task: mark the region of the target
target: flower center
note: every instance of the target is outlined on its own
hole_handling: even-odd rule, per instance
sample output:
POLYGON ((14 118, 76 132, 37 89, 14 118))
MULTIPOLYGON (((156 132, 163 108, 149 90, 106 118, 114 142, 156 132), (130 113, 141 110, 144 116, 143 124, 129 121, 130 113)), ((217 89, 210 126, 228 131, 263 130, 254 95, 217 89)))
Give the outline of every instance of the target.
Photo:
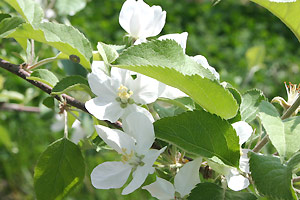
POLYGON ((299 85, 295 84, 292 84, 290 81, 288 85, 287 86, 286 82, 284 83, 287 91, 288 97, 288 102, 286 102, 290 105, 292 105, 298 97, 299 96, 300 88, 300 83, 299 85))
POLYGON ((121 157, 121 160, 124 164, 130 161, 134 155, 134 153, 132 150, 129 155, 126 151, 126 148, 122 148, 122 151, 123 153, 121 157))
POLYGON ((120 106, 123 108, 127 107, 128 102, 129 104, 133 104, 134 102, 134 100, 130 98, 133 94, 133 91, 130 90, 125 86, 121 84, 121 85, 118 89, 118 94, 117 92, 118 98, 117 96, 116 101, 120 102, 120 106))
POLYGON ((125 164, 126 163, 128 163, 133 166, 134 171, 135 170, 137 166, 143 166, 145 163, 141 160, 146 156, 142 155, 137 155, 135 152, 131 151, 130 154, 126 153, 126 149, 124 148, 122 148, 122 152, 123 152, 121 157, 121 161, 125 164))

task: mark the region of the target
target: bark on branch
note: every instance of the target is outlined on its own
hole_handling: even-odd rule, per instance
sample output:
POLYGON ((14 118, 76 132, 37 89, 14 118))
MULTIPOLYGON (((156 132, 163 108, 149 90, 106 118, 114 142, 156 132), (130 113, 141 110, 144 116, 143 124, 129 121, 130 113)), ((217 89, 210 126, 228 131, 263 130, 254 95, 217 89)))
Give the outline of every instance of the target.
MULTIPOLYGON (((30 76, 30 73, 22 68, 22 65, 16 65, 2 59, 0 59, 0 67, 22 78, 26 81, 39 88, 45 92, 49 94, 51 94, 52 88, 49 86, 43 83, 38 81, 26 79, 30 76)), ((77 108, 85 112, 90 114, 86 108, 85 107, 84 103, 83 103, 68 95, 64 94, 61 96, 66 100, 67 104, 68 104, 77 108)), ((117 128, 120 128, 120 123, 112 123, 108 121, 104 121, 107 123, 117 128)), ((55 98, 59 101, 61 101, 60 97, 56 95, 57 96, 52 96, 55 98)))
POLYGON ((27 112, 39 113, 40 111, 41 110, 37 107, 26 106, 18 104, 8 103, 0 102, 0 110, 14 111, 27 112))

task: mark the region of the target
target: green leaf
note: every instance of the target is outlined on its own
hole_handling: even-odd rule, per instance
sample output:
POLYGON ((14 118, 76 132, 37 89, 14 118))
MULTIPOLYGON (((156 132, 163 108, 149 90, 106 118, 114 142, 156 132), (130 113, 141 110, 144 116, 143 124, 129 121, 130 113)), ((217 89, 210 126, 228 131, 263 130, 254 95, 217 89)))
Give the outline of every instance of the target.
POLYGON ((85 174, 85 167, 84 160, 79 147, 67 139, 63 138, 58 140, 50 145, 41 155, 35 168, 34 179, 34 184, 37 200, 57 200, 61 199, 65 196, 77 185, 82 182, 85 174))
MULTIPOLYGON (((64 78, 56 84, 52 90, 51 96, 52 95, 59 95, 64 93, 68 93, 78 91, 82 91, 86 93, 91 96, 93 95, 93 94, 90 89, 89 86, 87 79, 86 79, 81 76, 77 75, 72 75, 74 76, 69 76, 64 78)), ((82 94, 79 95, 82 96, 82 94)))
POLYGON ((295 2, 283 3, 271 2, 268 0, 250 0, 264 7, 274 14, 276 16, 291 29, 298 39, 300 42, 300 22, 299 13, 300 5, 300 1, 298 0, 295 2))
POLYGON ((187 152, 197 156, 203 156, 208 158, 217 157, 222 160, 225 164, 236 167, 240 166, 239 165, 240 152, 239 139, 234 129, 226 120, 202 110, 203 111, 198 111, 186 112, 177 116, 164 118, 155 122, 154 125, 156 136, 158 138, 173 144, 187 152))
POLYGON ((52 72, 46 69, 37 69, 31 73, 30 77, 27 77, 27 79, 32 80, 39 81, 48 85, 51 87, 54 87, 59 80, 58 79, 52 72))
POLYGON ((0 13, 0 22, 4 19, 9 18, 12 16, 9 14, 4 13, 0 13))
POLYGON ((42 9, 38 3, 36 3, 32 0, 3 0, 5 1, 15 9, 26 21, 32 25, 38 24, 41 23, 44 16, 43 10, 42 9))
POLYGON ((43 105, 44 105, 49 108, 52 109, 53 109, 55 105, 54 98, 52 97, 48 97, 43 100, 43 105))
POLYGON ((139 45, 135 45, 125 50, 119 57, 116 62, 120 65, 131 66, 159 66, 167 68, 174 69, 179 72, 185 75, 193 75, 197 74, 203 77, 211 79, 215 79, 214 75, 207 69, 205 69, 202 65, 197 63, 193 59, 188 56, 184 54, 183 50, 179 44, 173 40, 154 40, 150 42, 144 43, 139 45))
POLYGON ((250 159, 249 164, 252 178, 259 193, 271 199, 290 200, 297 199, 295 192, 292 187, 291 182, 292 176, 292 172, 290 168, 285 165, 283 165, 278 157, 261 155, 250 152, 250 159))
POLYGON ((11 149, 13 145, 11 141, 10 136, 7 130, 7 129, 2 126, 0 126, 0 146, 1 144, 4 145, 7 150, 11 150, 11 149))
POLYGON ((244 192, 238 192, 225 189, 213 183, 209 183, 207 182, 205 183, 201 183, 196 186, 192 191, 189 197, 188 196, 188 200, 212 200, 210 199, 217 200, 253 200, 257 199, 256 196, 250 193, 244 192))
POLYGON ((296 152, 300 149, 300 143, 298 142, 300 139, 300 117, 294 117, 286 119, 282 121, 275 107, 271 104, 267 102, 263 101, 259 107, 260 110, 259 115, 263 125, 267 132, 269 138, 281 157, 283 159, 287 160, 296 152))
POLYGON ((300 142, 299 144, 300 138, 300 116, 295 116, 297 117, 293 117, 283 120, 284 128, 284 134, 285 140, 281 141, 282 142, 285 144, 285 154, 282 155, 285 156, 286 159, 288 159, 296 152, 300 150, 300 142))
POLYGON ((298 152, 294 154, 289 160, 287 165, 290 169, 292 172, 300 167, 300 152, 298 152))
POLYGON ((242 102, 240 108, 241 116, 243 121, 245 121, 249 123, 255 119, 259 111, 259 106, 261 101, 266 100, 266 98, 263 93, 263 92, 257 89, 253 89, 246 91, 242 96, 242 102))
POLYGON ((128 69, 149 76, 169 85, 177 88, 189 95, 193 100, 209 112, 216 114, 226 119, 234 117, 236 115, 238 108, 237 102, 229 91, 219 84, 217 80, 210 80, 215 78, 214 77, 211 72, 194 61, 188 56, 184 54, 182 49, 174 40, 165 40, 161 41, 156 40, 149 42, 140 44, 129 48, 122 53, 116 61, 116 67, 128 69))
POLYGON ((33 27, 27 23, 20 26, 13 32, 6 37, 33 39, 39 42, 44 43, 56 48, 65 54, 69 56, 74 55, 78 56, 80 59, 80 64, 87 68, 90 68, 90 59, 92 56, 92 50, 89 42, 82 33, 81 33, 76 29, 74 27, 62 24, 54 23, 50 22, 46 22, 33 27))
POLYGON ((202 107, 211 113, 216 114, 226 119, 231 118, 235 116, 238 110, 238 105, 232 94, 228 90, 224 88, 218 83, 209 79, 200 77, 199 75, 191 75, 193 76, 184 75, 176 70, 167 68, 151 66, 120 66, 116 66, 118 67, 128 69, 148 76, 156 79, 171 86, 175 87, 187 94, 197 103, 202 107))
POLYGON ((4 37, 8 35, 16 29, 20 24, 24 23, 24 20, 20 17, 11 17, 7 18, 4 18, 4 19, 0 21, 0 38, 4 37))
POLYGON ((114 61, 118 58, 119 55, 115 49, 110 45, 104 44, 106 43, 98 42, 97 48, 99 53, 100 53, 101 56, 103 61, 108 64, 112 63, 114 61))
POLYGON ((182 113, 188 110, 193 110, 195 109, 195 105, 192 99, 188 97, 183 97, 181 98, 180 98, 172 100, 159 98, 153 105, 154 110, 157 112, 160 118, 169 117, 171 117, 182 113))
POLYGON ((56 0, 55 7, 57 10, 59 15, 70 15, 72 16, 79 11, 83 9, 86 5, 86 0, 56 0))
MULTIPOLYGON (((242 99, 240 92, 236 89, 232 87, 226 87, 226 89, 228 89, 231 93, 237 102, 239 106, 240 106, 242 99)), ((228 120, 229 123, 231 124, 242 120, 241 119, 240 109, 238 109, 238 111, 236 115, 234 115, 236 116, 228 120)))

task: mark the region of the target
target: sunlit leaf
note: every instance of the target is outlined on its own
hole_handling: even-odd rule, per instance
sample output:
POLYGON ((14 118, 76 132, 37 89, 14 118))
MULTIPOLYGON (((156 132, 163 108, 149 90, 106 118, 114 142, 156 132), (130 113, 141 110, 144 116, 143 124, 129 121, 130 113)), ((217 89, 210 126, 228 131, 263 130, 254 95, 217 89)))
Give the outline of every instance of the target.
POLYGON ((216 115, 211 114, 205 111, 189 111, 173 117, 167 117, 159 120, 154 123, 156 137, 175 145, 183 150, 196 156, 203 156, 208 158, 217 157, 222 160, 225 164, 237 167, 239 166, 240 151, 239 140, 234 129, 226 120, 222 119, 216 115))
POLYGON ((84 160, 80 151, 79 147, 67 139, 63 138, 58 140, 49 146, 43 153, 40 157, 37 164, 35 168, 34 179, 34 184, 37 200, 57 200, 61 199, 65 196, 77 185, 83 180, 85 173, 85 167, 84 160))
POLYGON ((264 7, 274 14, 291 29, 298 39, 300 42, 300 20, 299 15, 300 5, 300 1, 298 0, 294 2, 284 3, 271 2, 270 0, 250 0, 264 7))
POLYGON ((219 84, 217 80, 212 80, 214 77, 211 72, 195 62, 189 57, 183 53, 182 48, 174 41, 172 40, 154 41, 135 46, 123 52, 116 61, 118 65, 115 66, 118 67, 128 69, 149 76, 169 85, 177 88, 187 94, 197 103, 209 112, 216 114, 226 119, 233 118, 236 114, 238 109, 238 105, 232 94, 229 91, 219 84))
POLYGON ((251 174, 252 178, 257 189, 262 195, 267 197, 271 199, 290 200, 297 199, 295 192, 292 187, 291 182, 292 176, 292 172, 291 168, 290 168, 285 165, 283 165, 278 157, 261 155, 250 152, 250 162, 249 160, 251 174))
POLYGON ((62 24, 48 22, 37 25, 33 27, 29 24, 24 24, 20 26, 13 32, 6 37, 33 39, 40 42, 47 44, 56 48, 65 54, 69 56, 74 55, 78 56, 80 60, 80 64, 87 68, 90 68, 90 59, 92 56, 92 50, 89 42, 82 33, 81 33, 76 29, 74 27, 62 24))

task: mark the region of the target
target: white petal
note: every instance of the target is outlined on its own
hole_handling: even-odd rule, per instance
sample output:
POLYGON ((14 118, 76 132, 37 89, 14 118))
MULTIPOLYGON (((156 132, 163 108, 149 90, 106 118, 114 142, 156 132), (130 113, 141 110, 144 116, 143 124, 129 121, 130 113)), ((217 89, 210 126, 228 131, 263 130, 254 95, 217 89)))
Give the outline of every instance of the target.
POLYGON ((139 112, 135 112, 128 115, 123 122, 123 130, 134 138, 136 139, 136 152, 141 155, 143 155, 149 150, 153 143, 155 138, 153 125, 149 118, 145 115, 139 112))
POLYGON ((72 126, 72 127, 74 130, 74 131, 71 136, 70 139, 70 140, 76 144, 82 139, 87 136, 87 135, 86 131, 82 128, 80 121, 76 119, 72 126))
POLYGON ((157 6, 153 6, 151 7, 141 0, 136 1, 134 0, 127 0, 123 5, 120 14, 119 18, 119 22, 122 28, 133 37, 137 39, 139 38, 143 39, 154 36, 158 35, 161 31, 165 23, 166 16, 166 12, 162 11, 161 7, 157 6))
POLYGON ((184 32, 180 34, 170 34, 164 35, 159 37, 158 40, 162 40, 169 39, 175 40, 182 48, 184 53, 185 53, 187 40, 188 34, 187 32, 184 32))
POLYGON ((142 113, 149 118, 149 119, 153 124, 154 120, 154 119, 150 112, 146 109, 135 104, 131 104, 133 105, 127 105, 127 106, 124 110, 124 114, 122 114, 121 119, 126 119, 127 116, 131 113, 136 112, 140 112, 142 113))
POLYGON ((111 129, 107 127, 100 125, 96 125, 95 127, 98 134, 102 139, 105 143, 111 147, 119 153, 122 154, 124 149, 126 149, 126 153, 128 154, 132 153, 133 150, 134 152, 134 140, 132 137, 125 133, 119 130, 115 129, 111 129))
POLYGON ((165 89, 161 95, 159 96, 162 97, 172 99, 174 99, 189 96, 180 90, 174 87, 167 85, 165 85, 165 89))
POLYGON ((159 150, 151 149, 146 153, 144 158, 141 160, 145 163, 144 167, 148 167, 150 169, 148 170, 149 172, 151 167, 151 171, 153 167, 152 166, 160 154, 163 153, 166 148, 167 147, 163 147, 163 148, 159 150))
POLYGON ((166 11, 162 11, 162 8, 159 6, 152 6, 151 9, 153 13, 153 16, 151 20, 151 26, 148 26, 145 32, 146 32, 144 36, 145 37, 152 37, 158 35, 162 30, 165 24, 166 18, 166 11))
POLYGON ((252 127, 247 123, 243 121, 238 121, 240 122, 236 122, 232 124, 232 125, 236 132, 239 137, 239 144, 241 145, 248 140, 251 135, 253 131, 252 127))
POLYGON ((155 182, 149 185, 142 187, 142 189, 146 189, 152 196, 159 199, 160 200, 167 200, 174 199, 175 194, 175 190, 173 185, 168 181, 167 181, 164 179, 157 177, 155 182))
POLYGON ((93 61, 92 63, 91 70, 92 68, 92 73, 96 74, 100 72, 100 73, 105 71, 105 66, 104 61, 93 61))
POLYGON ((144 166, 138 166, 136 170, 133 173, 133 178, 131 182, 126 186, 122 192, 122 195, 126 195, 133 192, 134 191, 140 187, 144 182, 148 175, 151 171, 149 171, 149 168, 144 166))
POLYGON ((210 71, 216 78, 218 81, 220 78, 220 77, 219 73, 214 69, 216 68, 211 67, 208 63, 207 59, 203 56, 202 55, 198 55, 190 58, 194 59, 193 60, 200 64, 205 68, 209 70, 210 70, 210 71))
POLYGON ((105 162, 101 164, 94 168, 91 174, 91 181, 93 186, 98 189, 102 189, 119 188, 123 186, 127 180, 129 176, 132 169, 131 165, 125 164, 121 163, 123 162, 105 162))
POLYGON ((240 158, 239 165, 240 170, 246 173, 250 173, 249 166, 249 159, 247 155, 250 150, 251 149, 242 149, 242 154, 240 158))
POLYGON ((122 84, 130 89, 132 89, 128 86, 128 82, 134 81, 133 80, 131 76, 131 71, 125 69, 121 69, 116 67, 112 67, 111 72, 111 79, 112 79, 114 83, 114 87, 116 87, 118 89, 120 86, 122 84))
POLYGON ((98 119, 103 120, 108 120, 111 122, 115 122, 123 115, 124 111, 124 109, 120 107, 120 103, 115 100, 115 97, 111 96, 103 96, 101 97, 97 97, 86 102, 85 105, 86 109, 93 115, 98 119))
POLYGON ((249 180, 243 176, 239 174, 237 170, 235 169, 231 169, 229 175, 226 176, 226 178, 228 185, 229 188, 235 191, 239 191, 244 189, 248 187, 249 185, 249 180))
POLYGON ((158 81, 152 78, 139 74, 137 74, 137 78, 135 80, 128 82, 129 89, 133 91, 132 100, 133 98, 135 102, 142 104, 146 104, 153 103, 163 91, 164 90, 164 86, 158 81))
POLYGON ((180 193, 181 197, 183 197, 189 194, 194 187, 199 183, 200 183, 199 173, 199 169, 202 162, 202 158, 198 158, 194 160, 190 162, 189 162, 182 167, 176 175, 174 181, 175 190, 180 193))
POLYGON ((135 8, 136 8, 136 0, 126 0, 123 5, 120 12, 119 18, 119 22, 122 28, 128 33, 130 32, 130 21, 135 8))
MULTIPOLYGON (((98 96, 112 96, 115 98, 117 94, 117 90, 116 86, 113 85, 113 82, 110 77, 108 77, 101 69, 100 71, 96 73, 92 73, 88 74, 88 79, 89 85, 93 93, 98 96)), ((119 85, 119 83, 116 84, 119 85)))

